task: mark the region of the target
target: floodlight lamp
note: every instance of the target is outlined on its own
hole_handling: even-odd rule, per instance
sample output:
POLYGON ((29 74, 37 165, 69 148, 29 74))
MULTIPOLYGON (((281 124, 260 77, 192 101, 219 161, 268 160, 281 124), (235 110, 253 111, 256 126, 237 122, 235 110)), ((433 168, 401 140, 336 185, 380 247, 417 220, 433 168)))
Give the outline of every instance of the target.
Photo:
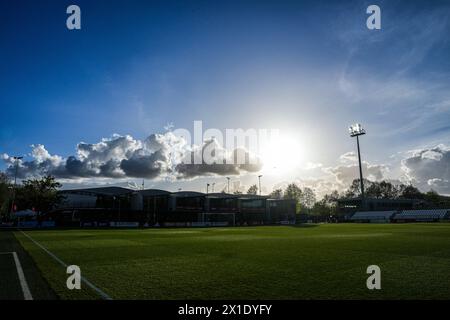
POLYGON ((364 129, 362 128, 361 124, 354 124, 349 127, 349 132, 351 137, 362 135, 366 133, 364 129))

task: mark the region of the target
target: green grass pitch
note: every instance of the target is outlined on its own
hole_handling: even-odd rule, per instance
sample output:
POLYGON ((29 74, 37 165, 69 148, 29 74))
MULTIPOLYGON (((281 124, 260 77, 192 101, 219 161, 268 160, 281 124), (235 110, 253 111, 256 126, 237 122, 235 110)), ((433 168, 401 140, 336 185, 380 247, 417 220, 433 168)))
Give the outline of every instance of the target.
MULTIPOLYGON (((28 234, 65 262, 80 266, 82 274, 114 299, 450 299, 450 223, 433 224, 330 224, 295 227, 291 226, 244 227, 238 228, 107 230, 71 230, 27 231, 28 234), (366 286, 367 277, 366 270, 369 265, 378 265, 381 269, 381 290, 368 290, 366 286)), ((67 290, 66 285, 66 270, 20 232, 15 232, 16 236, 35 261, 50 285, 62 299, 99 299, 98 295, 82 283, 82 290, 67 290)))

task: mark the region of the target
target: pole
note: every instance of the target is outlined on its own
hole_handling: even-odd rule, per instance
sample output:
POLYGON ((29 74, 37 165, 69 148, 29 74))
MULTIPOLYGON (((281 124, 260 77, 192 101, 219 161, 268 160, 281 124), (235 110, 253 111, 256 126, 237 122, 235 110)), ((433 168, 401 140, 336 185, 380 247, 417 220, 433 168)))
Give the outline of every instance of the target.
POLYGON ((150 219, 150 197, 147 197, 147 201, 146 212, 147 213, 146 216, 147 223, 149 223, 150 219))
POLYGON ((357 140, 358 159, 359 163, 360 182, 361 194, 361 203, 362 209, 365 209, 365 200, 364 187, 362 169, 361 160, 360 149, 359 140, 359 136, 356 136, 357 140))
POLYGON ((121 220, 121 202, 120 195, 118 199, 119 201, 119 223, 121 220))
POLYGON ((230 179, 231 178, 227 177, 227 193, 230 193, 230 179))
POLYGON ((259 175, 258 177, 259 181, 259 195, 261 195, 261 177, 263 176, 259 175))
POLYGON ((153 223, 155 226, 156 222, 156 197, 154 197, 153 200, 153 223))

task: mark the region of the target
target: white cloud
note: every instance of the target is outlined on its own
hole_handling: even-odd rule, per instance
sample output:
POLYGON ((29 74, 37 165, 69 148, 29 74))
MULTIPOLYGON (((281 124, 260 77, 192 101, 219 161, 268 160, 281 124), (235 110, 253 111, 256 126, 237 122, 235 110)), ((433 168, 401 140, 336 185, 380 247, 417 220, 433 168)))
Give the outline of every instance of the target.
POLYGON ((323 166, 323 164, 321 163, 307 162, 303 169, 306 170, 312 170, 316 169, 324 167, 323 166))
MULTIPOLYGON (((205 163, 191 164, 185 160, 196 152, 201 152, 213 144, 211 149, 216 156, 223 154, 223 159, 235 156, 237 152, 243 152, 248 157, 249 153, 241 148, 231 151, 226 150, 215 141, 205 141, 202 147, 192 147, 186 143, 185 139, 177 136, 170 131, 163 134, 153 134, 142 141, 128 135, 122 136, 116 134, 109 138, 104 138, 100 142, 91 144, 83 142, 79 143, 76 148, 76 154, 65 158, 58 155, 51 155, 42 144, 32 145, 31 160, 20 160, 18 168, 18 178, 25 178, 50 174, 67 181, 91 178, 114 178, 118 179, 135 178, 155 179, 160 178, 193 178, 208 175, 236 175, 242 172, 254 172, 260 170, 261 163, 251 164, 248 160, 242 164, 205 163)), ((14 159, 6 154, 2 154, 2 158, 7 165, 7 170, 10 174, 14 174, 14 159)))
POLYGON ((342 163, 352 163, 357 161, 358 160, 357 155, 354 151, 350 151, 343 154, 339 157, 339 161, 342 163))
MULTIPOLYGON (((357 163, 353 165, 341 165, 334 167, 324 168, 324 172, 331 174, 335 178, 336 182, 344 188, 346 188, 351 184, 354 179, 359 178, 359 167, 357 163)), ((387 174, 389 171, 389 166, 382 164, 376 164, 372 165, 366 162, 362 162, 363 178, 373 181, 379 181, 387 178, 387 174)))
POLYGON ((432 188, 441 193, 446 194, 450 194, 450 147, 441 144, 434 147, 412 150, 406 158, 402 160, 401 165, 405 176, 408 181, 418 186, 421 190, 426 191, 432 188))

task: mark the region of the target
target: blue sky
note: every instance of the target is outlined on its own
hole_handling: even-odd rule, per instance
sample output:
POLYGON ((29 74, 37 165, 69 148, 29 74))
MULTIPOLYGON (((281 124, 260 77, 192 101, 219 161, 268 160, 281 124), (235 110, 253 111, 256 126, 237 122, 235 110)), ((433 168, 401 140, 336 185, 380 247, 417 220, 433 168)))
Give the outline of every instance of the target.
MULTIPOLYGON (((0 132, 0 154, 5 154, 0 169, 6 169, 10 155, 26 155, 26 162, 44 161, 30 155, 32 145, 43 145, 50 156, 77 157, 77 143, 95 144, 116 134, 143 141, 152 133, 164 134, 167 123, 179 128, 192 129, 194 120, 202 120, 205 128, 276 128, 297 142, 290 147, 300 149, 299 161, 281 173, 265 171, 265 192, 291 181, 312 186, 320 192, 342 187, 353 175, 354 157, 340 157, 355 150, 354 142, 347 135, 347 125, 360 121, 369 132, 363 139, 363 158, 366 162, 366 174, 373 177, 414 182, 424 190, 431 187, 450 194, 449 152, 450 114, 450 2, 446 1, 310 1, 18 1, 0 3, 0 37, 2 44, 0 52, 0 113, 2 121, 0 132), (66 7, 76 3, 82 11, 82 30, 69 31, 66 27, 66 7), (381 7, 382 30, 368 30, 366 9, 372 3, 381 7)), ((223 174, 185 180, 156 176, 148 179, 147 186, 203 190, 207 181, 216 181, 220 189, 224 183, 223 174)), ((85 175, 81 177, 61 177, 66 186, 81 184, 120 183, 140 180, 133 176, 117 178, 85 175)), ((243 188, 254 182, 256 172, 247 172, 235 177, 243 188)))

